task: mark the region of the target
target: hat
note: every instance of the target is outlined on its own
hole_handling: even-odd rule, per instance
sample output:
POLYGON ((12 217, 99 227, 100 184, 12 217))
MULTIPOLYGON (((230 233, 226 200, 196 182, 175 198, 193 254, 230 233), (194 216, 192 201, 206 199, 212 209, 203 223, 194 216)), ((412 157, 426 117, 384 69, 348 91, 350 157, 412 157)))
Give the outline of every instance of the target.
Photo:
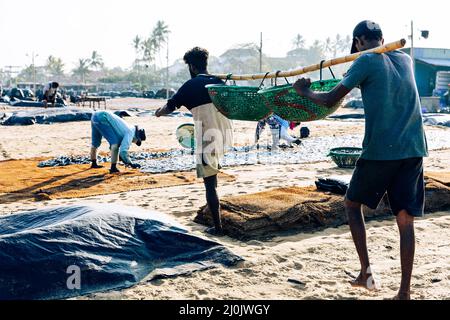
POLYGON ((135 136, 137 140, 136 144, 137 146, 141 146, 142 145, 142 141, 146 141, 146 134, 144 129, 140 129, 137 125, 135 128, 136 128, 135 132, 135 136))
POLYGON ((353 32, 353 41, 351 51, 352 54, 357 53, 358 51, 356 47, 356 39, 357 37, 366 36, 376 36, 382 38, 383 34, 379 24, 369 20, 365 20, 361 22, 355 27, 355 28, 353 32))

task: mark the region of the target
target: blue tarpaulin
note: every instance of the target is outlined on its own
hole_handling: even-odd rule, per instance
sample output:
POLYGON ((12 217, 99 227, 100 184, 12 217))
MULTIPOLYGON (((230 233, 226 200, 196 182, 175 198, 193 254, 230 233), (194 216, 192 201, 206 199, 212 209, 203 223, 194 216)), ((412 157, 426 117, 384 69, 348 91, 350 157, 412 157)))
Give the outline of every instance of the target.
POLYGON ((49 208, 16 214, 0 218, 0 299, 59 299, 73 297, 101 291, 123 289, 142 281, 176 276, 210 268, 220 265, 231 266, 243 260, 218 243, 190 234, 168 216, 157 212, 143 210, 138 208, 101 204, 49 208))
POLYGON ((93 111, 84 109, 72 108, 61 108, 43 109, 43 108, 38 110, 24 111, 16 112, 1 123, 4 125, 23 125, 42 124, 61 123, 65 122, 84 121, 90 121, 93 113, 93 111))

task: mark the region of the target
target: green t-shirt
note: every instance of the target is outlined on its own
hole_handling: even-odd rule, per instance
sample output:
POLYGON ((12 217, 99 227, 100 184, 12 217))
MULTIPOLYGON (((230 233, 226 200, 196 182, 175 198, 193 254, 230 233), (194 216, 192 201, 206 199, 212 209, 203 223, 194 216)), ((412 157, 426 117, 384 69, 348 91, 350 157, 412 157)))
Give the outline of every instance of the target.
POLYGON ((365 54, 355 61, 342 81, 342 85, 349 89, 359 86, 361 90, 366 119, 362 158, 368 160, 396 160, 428 156, 427 140, 424 132, 420 101, 412 69, 412 60, 408 55, 400 51, 394 51, 382 54, 365 54))

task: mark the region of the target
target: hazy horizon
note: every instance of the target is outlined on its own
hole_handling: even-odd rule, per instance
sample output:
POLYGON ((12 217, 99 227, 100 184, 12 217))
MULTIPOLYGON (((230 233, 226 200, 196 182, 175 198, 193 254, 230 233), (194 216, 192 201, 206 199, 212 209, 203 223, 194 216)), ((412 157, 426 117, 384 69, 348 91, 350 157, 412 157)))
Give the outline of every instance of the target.
POLYGON ((120 1, 78 0, 73 2, 50 0, 33 1, 27 0, 8 1, 0 0, 0 11, 2 15, 0 26, 3 42, 0 52, 0 68, 10 65, 23 67, 31 63, 31 52, 37 54, 35 65, 43 65, 49 55, 64 59, 66 73, 70 71, 79 58, 88 58, 94 49, 101 54, 107 67, 129 68, 136 57, 131 40, 137 35, 148 36, 158 20, 162 20, 168 25, 171 32, 169 37, 170 63, 181 58, 186 50, 196 45, 206 47, 212 55, 219 56, 229 48, 242 43, 259 42, 259 33, 263 31, 264 53, 270 56, 282 56, 293 48, 292 41, 296 34, 301 34, 306 40, 307 47, 316 39, 322 41, 339 33, 343 36, 350 35, 355 25, 361 20, 370 19, 379 23, 383 29, 386 42, 407 38, 409 48, 410 21, 415 20, 415 47, 429 47, 450 48, 450 40, 445 25, 450 5, 442 0, 428 0, 426 5, 414 2, 380 0, 375 3, 352 0, 340 2, 325 0, 317 3, 286 0, 272 1, 237 1, 217 2, 202 0, 194 0, 189 3, 181 1, 169 0, 158 2, 139 0, 120 1), (430 38, 419 40, 419 30, 430 30, 430 38), (195 18, 197 13, 202 18, 195 18))

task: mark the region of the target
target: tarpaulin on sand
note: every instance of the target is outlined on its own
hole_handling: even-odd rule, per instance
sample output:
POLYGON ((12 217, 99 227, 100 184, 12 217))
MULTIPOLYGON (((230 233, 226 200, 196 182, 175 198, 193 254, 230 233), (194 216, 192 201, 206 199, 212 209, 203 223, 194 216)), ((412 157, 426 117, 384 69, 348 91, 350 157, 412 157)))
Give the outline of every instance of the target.
POLYGON ((26 111, 22 111, 14 113, 9 117, 2 122, 3 125, 22 125, 43 124, 58 123, 80 121, 90 121, 93 113, 93 111, 84 109, 74 108, 57 108, 55 109, 43 109, 26 111))
POLYGON ((433 125, 439 125, 443 126, 450 127, 450 114, 426 114, 428 115, 423 115, 424 120, 424 124, 433 125))
POLYGON ((49 208, 16 214, 0 218, 0 299, 62 299, 107 290, 127 288, 139 282, 176 276, 223 265, 232 266, 242 260, 220 244, 199 237, 189 233, 169 217, 161 213, 134 208, 101 204, 49 208))
MULTIPOLYGON (((39 101, 31 101, 15 99, 8 102, 11 106, 18 107, 35 107, 40 108, 45 107, 45 104, 43 102, 39 101)), ((62 108, 66 107, 66 105, 62 103, 56 103, 55 102, 54 107, 58 108, 62 108)))
POLYGON ((30 101, 15 99, 14 99, 9 102, 9 103, 11 106, 18 107, 43 107, 45 106, 43 102, 37 101, 30 101))
MULTIPOLYGON (((221 202, 222 223, 226 234, 236 238, 261 238, 270 237, 281 231, 315 231, 325 228, 342 226, 348 222, 344 207, 344 196, 328 192, 319 191, 313 187, 302 188, 298 187, 290 187, 270 190, 258 193, 224 198, 221 202)), ((427 213, 450 209, 450 173, 440 172, 436 173, 427 173, 426 178, 426 197, 425 209, 427 213)), ((381 218, 391 216, 391 213, 387 197, 385 197, 375 211, 366 207, 362 208, 366 218, 381 218)), ((209 210, 203 206, 199 211, 195 219, 196 222, 207 225, 212 225, 212 219, 209 210)))

